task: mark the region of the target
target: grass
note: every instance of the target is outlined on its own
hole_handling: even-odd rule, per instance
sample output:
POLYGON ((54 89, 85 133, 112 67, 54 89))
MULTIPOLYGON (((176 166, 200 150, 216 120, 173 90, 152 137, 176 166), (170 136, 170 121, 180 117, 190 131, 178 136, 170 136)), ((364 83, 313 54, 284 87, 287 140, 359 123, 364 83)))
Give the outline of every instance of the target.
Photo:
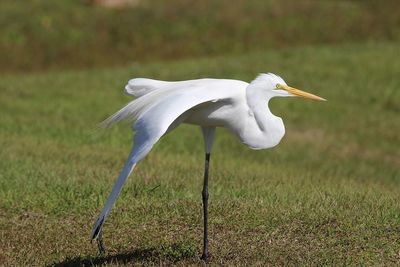
POLYGON ((203 147, 200 131, 194 127, 183 125, 172 134, 164 137, 146 159, 140 163, 128 181, 104 228, 104 239, 109 252, 103 256, 97 255, 96 247, 89 242, 91 227, 111 188, 130 148, 132 135, 128 125, 120 125, 107 132, 95 132, 96 124, 131 99, 121 93, 123 86, 130 77, 143 76, 174 80, 208 76, 251 80, 260 71, 280 73, 289 84, 320 95, 330 100, 324 103, 295 99, 274 99, 270 108, 285 120, 287 133, 281 144, 272 150, 251 151, 223 130, 218 131, 211 164, 210 189, 210 248, 213 265, 398 265, 400 261, 400 156, 398 151, 400 124, 398 118, 400 110, 398 43, 371 43, 286 49, 276 52, 261 52, 232 57, 219 57, 129 66, 124 68, 6 75, 0 81, 0 229, 0 262, 5 265, 87 266, 92 264, 119 265, 201 265, 202 220, 201 201, 203 147))
POLYGON ((174 60, 178 58, 196 57, 225 54, 240 54, 250 50, 259 50, 315 44, 334 44, 352 41, 383 40, 391 41, 400 39, 400 11, 397 0, 377 1, 373 0, 353 1, 317 1, 313 0, 299 1, 285 0, 277 1, 237 0, 233 6, 229 0, 171 0, 167 1, 153 0, 143 0, 139 7, 114 10, 85 5, 86 0, 62 0, 56 1, 38 0, 24 1, 2 0, 0 4, 0 68, 0 72, 35 71, 42 69, 79 68, 117 65, 163 59, 174 60))

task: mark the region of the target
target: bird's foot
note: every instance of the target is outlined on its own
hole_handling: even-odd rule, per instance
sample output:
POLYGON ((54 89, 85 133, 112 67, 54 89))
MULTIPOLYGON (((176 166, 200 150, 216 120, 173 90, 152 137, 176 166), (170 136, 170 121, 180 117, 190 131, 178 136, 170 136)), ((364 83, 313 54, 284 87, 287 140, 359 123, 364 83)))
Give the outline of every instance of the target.
POLYGON ((102 218, 97 220, 92 236, 92 241, 95 240, 97 240, 96 241, 100 255, 105 253, 105 249, 102 237, 102 226, 104 221, 104 217, 102 218))
POLYGON ((100 254, 105 254, 106 251, 104 245, 102 236, 102 232, 100 230, 100 232, 96 240, 96 241, 98 248, 100 254))
POLYGON ((207 252, 203 252, 203 253, 200 259, 207 263, 208 263, 211 257, 211 254, 208 253, 208 250, 207 252))

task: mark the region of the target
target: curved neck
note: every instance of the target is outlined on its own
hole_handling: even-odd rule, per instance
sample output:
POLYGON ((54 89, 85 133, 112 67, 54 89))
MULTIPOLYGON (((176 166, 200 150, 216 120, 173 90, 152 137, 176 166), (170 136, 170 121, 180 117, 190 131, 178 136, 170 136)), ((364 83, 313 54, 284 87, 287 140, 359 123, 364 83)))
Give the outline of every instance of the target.
POLYGON ((250 84, 246 90, 246 98, 249 109, 249 116, 248 121, 241 137, 242 141, 250 147, 256 149, 270 148, 278 144, 282 138, 285 132, 284 125, 281 118, 271 113, 268 107, 268 102, 274 96, 269 95, 256 84, 250 84))

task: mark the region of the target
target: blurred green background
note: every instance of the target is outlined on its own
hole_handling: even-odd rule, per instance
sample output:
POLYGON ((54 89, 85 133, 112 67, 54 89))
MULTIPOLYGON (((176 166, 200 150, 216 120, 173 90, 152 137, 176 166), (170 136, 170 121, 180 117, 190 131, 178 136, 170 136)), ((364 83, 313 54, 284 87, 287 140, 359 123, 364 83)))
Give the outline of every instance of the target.
POLYGON ((211 162, 210 185, 210 249, 214 266, 399 266, 400 260, 400 1, 346 0, 265 1, 191 0, 114 0, 107 4, 102 0, 71 0, 43 1, 1 0, 0 8, 0 265, 11 266, 171 265, 184 266, 201 266, 202 224, 201 194, 204 150, 198 127, 183 125, 164 137, 137 167, 127 182, 104 227, 104 237, 108 254, 101 256, 89 241, 92 224, 110 192, 131 146, 132 132, 129 125, 122 123, 105 132, 96 131, 96 124, 133 99, 122 92, 129 78, 142 77, 170 80, 183 80, 203 77, 230 78, 251 81, 259 72, 273 72, 282 76, 288 84, 324 97, 328 102, 307 101, 299 98, 274 99, 268 104, 273 113, 283 118, 287 134, 278 146, 270 150, 252 151, 222 129, 218 129, 211 162))
POLYGON ((375 41, 398 41, 400 37, 400 10, 398 1, 385 0, 381 1, 369 0, 316 0, 295 1, 281 0, 251 1, 209 0, 205 1, 187 0, 130 0, 92 0, 49 1, 43 0, 18 1, 2 0, 0 4, 0 71, 35 71, 52 68, 77 68, 123 65, 146 61, 164 60, 215 55, 239 54, 251 50, 274 50, 279 48, 309 45, 375 41), (114 8, 105 8, 100 2, 120 3, 126 2, 127 6, 121 5, 114 8))

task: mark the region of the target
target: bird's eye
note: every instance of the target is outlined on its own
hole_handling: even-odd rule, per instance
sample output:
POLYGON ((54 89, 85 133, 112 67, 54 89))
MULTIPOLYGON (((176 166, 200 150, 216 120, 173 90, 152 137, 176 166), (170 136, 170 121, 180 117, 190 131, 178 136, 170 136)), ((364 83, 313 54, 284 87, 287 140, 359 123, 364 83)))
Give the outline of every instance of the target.
POLYGON ((276 84, 276 89, 281 89, 281 87, 282 89, 281 84, 277 83, 279 84, 276 84))

